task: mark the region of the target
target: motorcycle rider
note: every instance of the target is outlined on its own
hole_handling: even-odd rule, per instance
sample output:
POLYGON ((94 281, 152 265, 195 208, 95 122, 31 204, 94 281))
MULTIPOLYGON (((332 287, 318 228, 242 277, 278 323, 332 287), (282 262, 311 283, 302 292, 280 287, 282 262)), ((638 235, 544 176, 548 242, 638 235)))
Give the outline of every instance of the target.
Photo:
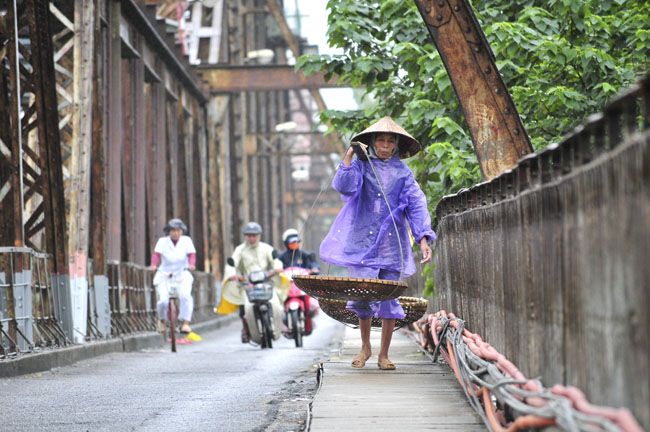
MULTIPOLYGON (((320 268, 315 254, 300 249, 300 244, 301 240, 298 232, 295 228, 290 228, 285 231, 282 236, 283 241, 287 249, 278 257, 282 262, 285 269, 292 267, 300 267, 309 270, 310 274, 320 274, 320 268)), ((309 308, 307 312, 312 319, 319 309, 318 301, 314 298, 309 297, 309 308)), ((287 326, 287 314, 285 310, 283 313, 283 335, 290 337, 287 326)))
MULTIPOLYGON (((244 310, 245 294, 243 287, 239 283, 239 275, 246 275, 255 270, 265 271, 269 277, 277 276, 283 269, 281 261, 277 257, 277 253, 271 245, 261 241, 262 228, 257 222, 249 222, 242 231, 247 240, 236 247, 232 256, 234 266, 227 265, 224 272, 223 291, 221 302, 216 312, 222 314, 230 314, 238 309, 243 325, 241 337, 243 343, 249 343, 250 336, 244 310)), ((276 289, 282 303, 286 296, 276 289)), ((274 278, 274 286, 279 287, 278 279, 274 278)))
POLYGON ((299 267, 309 269, 311 274, 316 274, 320 272, 320 268, 315 255, 306 251, 300 249, 301 240, 298 232, 295 228, 290 228, 285 231, 282 236, 282 239, 287 249, 279 257, 280 261, 282 261, 284 268, 293 267, 299 267))

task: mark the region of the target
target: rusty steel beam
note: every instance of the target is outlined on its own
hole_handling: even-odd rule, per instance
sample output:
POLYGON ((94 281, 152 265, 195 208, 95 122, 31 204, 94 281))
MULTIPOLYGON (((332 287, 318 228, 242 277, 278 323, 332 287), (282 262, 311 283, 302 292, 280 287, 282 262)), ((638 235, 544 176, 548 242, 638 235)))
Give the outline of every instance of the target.
POLYGON ((73 94, 74 107, 72 124, 73 126, 70 162, 71 188, 69 195, 69 202, 70 216, 69 220, 68 253, 72 277, 87 278, 86 273, 90 227, 90 187, 92 143, 92 113, 94 50, 95 15, 93 2, 87 2, 83 0, 75 0, 74 9, 74 31, 73 94))
POLYGON ((521 157, 533 151, 530 141, 510 94, 496 66, 495 58, 469 3, 468 0, 414 0, 442 59, 458 97, 466 118, 483 177, 488 180, 513 167, 521 157))
POLYGON ((10 121, 9 128, 12 132, 11 141, 11 156, 14 169, 11 178, 13 203, 12 208, 14 212, 12 216, 14 228, 13 237, 13 245, 19 247, 24 245, 25 238, 23 210, 24 206, 23 191, 23 169, 21 153, 22 146, 22 127, 20 115, 20 97, 21 91, 19 73, 19 43, 18 8, 15 0, 14 0, 8 10, 7 18, 13 30, 9 35, 8 50, 10 65, 10 81, 9 86, 11 106, 6 110, 10 113, 6 118, 10 121))
POLYGON ((95 56, 94 61, 92 85, 92 119, 91 158, 90 207, 92 227, 89 251, 93 258, 93 267, 96 275, 106 275, 106 194, 105 190, 106 180, 105 148, 107 144, 107 139, 105 119, 106 102, 104 92, 108 72, 105 68, 105 63, 102 55, 107 48, 105 34, 109 29, 103 29, 101 22, 101 8, 95 8, 94 24, 96 35, 93 40, 95 56))
POLYGON ((299 89, 303 88, 310 89, 341 87, 333 77, 329 82, 324 80, 324 73, 315 73, 306 78, 301 72, 295 72, 293 66, 287 65, 207 65, 197 66, 197 70, 202 78, 209 86, 209 90, 212 94, 227 93, 243 91, 266 91, 299 89))
POLYGON ((27 14, 27 20, 30 30, 32 49, 31 65, 34 70, 33 83, 36 96, 37 115, 39 120, 38 131, 38 138, 41 164, 45 225, 46 250, 52 254, 55 272, 60 275, 69 274, 67 250, 67 229, 65 217, 65 207, 60 136, 59 134, 56 89, 51 83, 55 76, 52 40, 49 21, 49 2, 26 0, 26 6, 32 13, 27 14))
MULTIPOLYGON (((145 73, 144 63, 142 57, 132 60, 134 69, 132 86, 133 90, 134 125, 132 130, 133 136, 133 143, 132 178, 135 186, 131 196, 133 208, 132 227, 131 231, 135 240, 133 247, 134 251, 133 262, 142 265, 147 265, 146 258, 146 223, 146 196, 145 192, 146 184, 146 161, 147 163, 145 132, 145 104, 144 95, 145 73)), ((136 47, 142 54, 144 44, 143 40, 138 38, 136 47)))
POLYGON ((122 218, 121 156, 122 152, 122 110, 121 106, 122 90, 121 44, 120 31, 120 25, 121 7, 119 2, 110 2, 109 7, 109 31, 107 72, 107 96, 106 105, 108 105, 107 128, 106 168, 105 191, 106 206, 105 210, 106 220, 106 259, 112 261, 121 261, 122 218))

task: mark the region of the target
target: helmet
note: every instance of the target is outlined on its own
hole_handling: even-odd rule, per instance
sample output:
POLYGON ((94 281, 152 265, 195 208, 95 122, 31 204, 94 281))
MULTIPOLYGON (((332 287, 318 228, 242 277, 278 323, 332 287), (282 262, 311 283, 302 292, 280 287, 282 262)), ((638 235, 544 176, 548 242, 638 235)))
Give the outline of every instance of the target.
POLYGON ((253 234, 258 235, 262 234, 262 228, 258 223, 254 222, 248 222, 244 228, 243 233, 244 235, 253 234))
POLYGON ((290 228, 285 231, 282 236, 282 240, 287 247, 289 243, 296 242, 300 242, 301 240, 299 236, 298 232, 296 229, 290 228))
POLYGON ((180 218, 174 218, 169 220, 167 224, 163 229, 163 230, 167 235, 173 229, 180 229, 183 231, 183 235, 187 233, 187 227, 180 218))

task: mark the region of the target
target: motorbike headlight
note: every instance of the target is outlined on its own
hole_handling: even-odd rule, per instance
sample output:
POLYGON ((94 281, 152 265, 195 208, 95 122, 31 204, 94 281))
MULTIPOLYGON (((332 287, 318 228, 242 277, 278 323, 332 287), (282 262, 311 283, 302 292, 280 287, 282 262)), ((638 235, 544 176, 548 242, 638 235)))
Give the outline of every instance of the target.
POLYGON ((258 270, 259 271, 254 271, 250 273, 249 278, 250 282, 254 284, 261 282, 262 282, 266 279, 266 275, 264 271, 258 270))

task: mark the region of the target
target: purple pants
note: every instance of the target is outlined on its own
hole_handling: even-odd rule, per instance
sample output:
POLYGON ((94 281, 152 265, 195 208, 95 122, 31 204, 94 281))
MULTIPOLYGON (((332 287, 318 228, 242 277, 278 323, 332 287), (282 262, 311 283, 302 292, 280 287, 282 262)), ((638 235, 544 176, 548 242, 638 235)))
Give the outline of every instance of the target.
MULTIPOLYGON (((401 319, 405 318, 405 313, 397 298, 384 301, 347 301, 346 309, 356 313, 359 319, 366 319, 374 317, 388 319, 401 319)), ((349 277, 354 278, 367 278, 399 281, 400 272, 383 269, 379 269, 366 267, 352 267, 348 267, 349 277)))

